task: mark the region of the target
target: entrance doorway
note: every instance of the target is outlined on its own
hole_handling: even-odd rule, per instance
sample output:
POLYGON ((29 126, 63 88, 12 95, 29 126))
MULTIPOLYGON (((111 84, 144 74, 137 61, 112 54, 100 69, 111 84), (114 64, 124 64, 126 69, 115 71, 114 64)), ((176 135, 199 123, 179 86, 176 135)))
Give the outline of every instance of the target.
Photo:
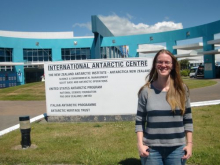
POLYGON ((42 68, 26 68, 24 69, 25 75, 25 83, 37 82, 41 81, 41 77, 44 73, 44 69, 42 68))

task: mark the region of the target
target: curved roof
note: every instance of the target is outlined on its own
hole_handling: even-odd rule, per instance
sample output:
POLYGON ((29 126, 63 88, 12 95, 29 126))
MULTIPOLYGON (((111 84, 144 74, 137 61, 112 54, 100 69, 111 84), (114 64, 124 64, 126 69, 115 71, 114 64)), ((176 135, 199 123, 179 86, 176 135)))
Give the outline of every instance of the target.
POLYGON ((0 30, 0 36, 5 37, 23 38, 28 38, 45 39, 69 39, 74 37, 74 36, 73 32, 26 32, 10 31, 4 31, 0 30))

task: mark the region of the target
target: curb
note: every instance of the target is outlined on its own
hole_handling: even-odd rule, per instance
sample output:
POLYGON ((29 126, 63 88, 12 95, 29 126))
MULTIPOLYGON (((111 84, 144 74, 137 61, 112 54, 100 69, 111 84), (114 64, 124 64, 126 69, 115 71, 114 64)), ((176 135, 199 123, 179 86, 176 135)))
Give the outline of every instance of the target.
MULTIPOLYGON (((15 125, 6 129, 3 129, 5 130, 0 131, 0 136, 1 136, 5 134, 20 128, 20 124, 16 124, 18 125, 15 125)), ((30 123, 32 123, 45 117, 45 114, 44 114, 37 116, 31 119, 30 118, 30 123)))

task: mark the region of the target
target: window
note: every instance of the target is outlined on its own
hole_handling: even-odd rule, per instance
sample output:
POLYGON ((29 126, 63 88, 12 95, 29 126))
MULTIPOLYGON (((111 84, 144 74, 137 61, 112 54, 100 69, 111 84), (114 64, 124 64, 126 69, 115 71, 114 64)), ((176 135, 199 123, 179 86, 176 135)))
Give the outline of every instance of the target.
POLYGON ((12 49, 10 48, 0 48, 0 62, 12 62, 12 49))
POLYGON ((128 57, 128 46, 124 45, 123 46, 119 46, 105 47, 101 47, 100 51, 101 55, 101 58, 124 58, 128 57))
MULTIPOLYGON (((0 62, 12 62, 12 50, 14 49, 10 48, 0 48, 0 62)), ((12 66, 0 66, 0 71, 13 71, 14 67, 12 66)))
POLYGON ((13 71, 14 70, 14 66, 0 66, 0 71, 13 71))
POLYGON ((62 60, 79 60, 90 59, 91 57, 90 52, 90 48, 64 48, 62 49, 61 50, 62 56, 62 60))
POLYGON ((52 61, 52 55, 51 51, 52 53, 51 49, 24 49, 23 52, 23 58, 25 62, 32 62, 47 61, 52 61))

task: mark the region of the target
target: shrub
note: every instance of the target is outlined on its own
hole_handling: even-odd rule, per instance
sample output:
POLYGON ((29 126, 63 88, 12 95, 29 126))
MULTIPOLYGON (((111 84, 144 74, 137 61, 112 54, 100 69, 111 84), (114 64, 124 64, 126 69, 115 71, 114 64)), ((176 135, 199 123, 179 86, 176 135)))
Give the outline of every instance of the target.
POLYGON ((182 69, 180 73, 182 77, 183 75, 184 77, 189 76, 189 72, 191 72, 187 69, 183 70, 182 69))

